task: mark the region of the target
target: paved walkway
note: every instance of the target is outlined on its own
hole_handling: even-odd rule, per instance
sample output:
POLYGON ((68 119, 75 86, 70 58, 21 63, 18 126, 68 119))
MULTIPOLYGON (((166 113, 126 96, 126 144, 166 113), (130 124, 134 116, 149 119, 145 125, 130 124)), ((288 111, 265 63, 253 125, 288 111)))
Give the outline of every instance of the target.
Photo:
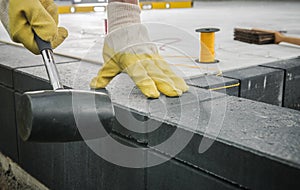
MULTIPOLYGON (((148 10, 142 11, 142 20, 148 26, 152 40, 158 43, 161 54, 172 64, 176 64, 175 68, 182 74, 187 77, 207 73, 232 70, 234 69, 300 56, 300 47, 283 43, 279 45, 253 45, 232 40, 234 27, 251 28, 253 27, 274 30, 282 30, 287 31, 286 35, 300 37, 300 2, 267 2, 230 1, 228 2, 222 1, 220 2, 195 2, 195 7, 190 9, 148 10), (197 65, 196 69, 181 65, 195 66, 193 60, 197 58, 199 53, 199 42, 198 35, 194 30, 202 27, 215 27, 220 28, 220 32, 216 33, 216 58, 220 60, 220 64, 206 65, 197 65)), ((60 16, 60 25, 65 26, 69 31, 69 37, 55 52, 96 61, 102 63, 101 53, 104 35, 104 19, 106 15, 104 12, 95 12, 97 13, 65 14, 60 16)), ((0 32, 1 40, 6 41, 10 39, 1 27, 0 32)))

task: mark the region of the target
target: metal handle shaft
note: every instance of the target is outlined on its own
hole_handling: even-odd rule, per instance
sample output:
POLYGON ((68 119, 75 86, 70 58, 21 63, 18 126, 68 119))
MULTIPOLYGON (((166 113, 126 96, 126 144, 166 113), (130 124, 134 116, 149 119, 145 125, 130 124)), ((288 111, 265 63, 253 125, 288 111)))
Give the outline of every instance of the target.
POLYGON ((35 33, 35 40, 38 46, 40 51, 43 58, 44 63, 47 71, 48 76, 50 80, 50 82, 53 88, 53 90, 62 89, 63 89, 63 86, 60 81, 61 81, 59 76, 57 68, 53 57, 53 53, 50 42, 47 42, 43 40, 38 36, 35 33))
POLYGON ((50 82, 53 88, 53 90, 62 89, 63 89, 63 85, 61 84, 60 79, 56 65, 54 61, 53 54, 52 50, 50 49, 46 49, 41 51, 41 54, 43 58, 44 63, 46 67, 47 73, 50 80, 50 82))

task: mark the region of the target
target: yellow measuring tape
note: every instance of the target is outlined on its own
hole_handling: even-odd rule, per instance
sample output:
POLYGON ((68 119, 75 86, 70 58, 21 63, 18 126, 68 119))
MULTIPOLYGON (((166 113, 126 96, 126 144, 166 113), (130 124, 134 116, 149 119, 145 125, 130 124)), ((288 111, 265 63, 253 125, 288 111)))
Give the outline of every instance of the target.
POLYGON ((197 62, 202 63, 216 63, 219 61, 215 59, 215 32, 217 32, 220 30, 217 28, 200 28, 202 29, 197 29, 196 32, 200 32, 200 52, 199 59, 196 60, 197 62))
POLYGON ((211 88, 208 90, 214 91, 224 89, 231 88, 235 87, 240 86, 240 83, 236 83, 236 84, 229 85, 220 87, 212 88, 211 88))
MULTIPOLYGON (((240 86, 240 83, 237 83, 235 84, 224 86, 213 88, 209 88, 209 90, 214 91, 218 90, 231 88, 235 87, 240 86)), ((195 68, 203 68, 205 67, 193 65, 179 64, 173 64, 171 65, 180 67, 195 68)), ((223 72, 222 74, 222 71, 214 68, 204 68, 207 70, 219 71, 218 72, 216 75, 217 76, 222 76, 223 72)), ((177 57, 179 56, 175 56, 173 57, 177 57)), ((170 57, 172 56, 167 56, 170 57)))

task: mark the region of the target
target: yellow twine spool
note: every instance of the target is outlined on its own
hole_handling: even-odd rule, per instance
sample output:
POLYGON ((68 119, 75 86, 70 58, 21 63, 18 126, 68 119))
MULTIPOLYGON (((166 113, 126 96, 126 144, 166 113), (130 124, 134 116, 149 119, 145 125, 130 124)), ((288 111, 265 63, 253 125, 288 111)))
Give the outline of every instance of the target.
POLYGON ((197 62, 202 63, 216 63, 219 61, 215 59, 215 32, 216 32, 220 30, 216 28, 200 28, 202 29, 197 29, 196 32, 200 32, 200 55, 198 60, 196 60, 197 62))

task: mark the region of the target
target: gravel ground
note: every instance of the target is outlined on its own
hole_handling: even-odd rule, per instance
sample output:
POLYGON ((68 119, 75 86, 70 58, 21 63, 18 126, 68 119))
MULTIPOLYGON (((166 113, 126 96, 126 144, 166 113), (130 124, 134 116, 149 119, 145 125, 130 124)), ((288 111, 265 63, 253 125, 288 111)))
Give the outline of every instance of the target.
POLYGON ((32 177, 11 160, 0 153, 0 190, 45 190, 49 189, 47 188, 34 178, 32 177))
POLYGON ((10 170, 6 171, 3 169, 1 163, 0 165, 0 190, 4 190, 19 189, 31 189, 30 187, 26 186, 25 186, 19 182, 17 180, 10 170))

